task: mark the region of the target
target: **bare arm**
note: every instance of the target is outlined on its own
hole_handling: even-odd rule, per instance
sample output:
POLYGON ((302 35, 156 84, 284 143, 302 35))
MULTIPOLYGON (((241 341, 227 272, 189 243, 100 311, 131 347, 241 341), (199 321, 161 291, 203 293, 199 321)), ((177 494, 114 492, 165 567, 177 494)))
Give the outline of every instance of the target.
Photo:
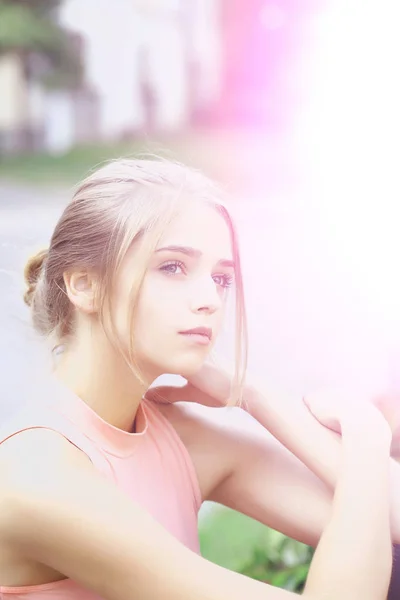
MULTIPOLYGON (((154 600, 161 598, 168 600, 242 600, 247 597, 257 600, 290 600, 294 594, 262 584, 214 565, 191 552, 171 536, 142 509, 96 473, 83 455, 55 433, 39 430, 19 435, 5 443, 0 452, 2 486, 0 490, 0 537, 22 556, 39 561, 75 580, 109 600, 154 600)), ((381 600, 380 590, 385 589, 390 565, 390 557, 386 558, 386 547, 390 545, 386 509, 385 472, 390 442, 387 429, 375 424, 368 432, 376 441, 374 452, 377 469, 369 470, 370 480, 360 479, 357 455, 347 463, 340 478, 341 490, 335 499, 332 520, 316 554, 317 565, 312 570, 304 597, 311 600, 344 600, 362 597, 368 600, 381 600), (359 494, 364 516, 375 534, 373 540, 368 539, 359 553, 357 569, 348 572, 348 556, 342 557, 342 544, 353 544, 360 532, 348 526, 354 514, 353 496, 359 494), (373 596, 364 594, 366 571, 370 576, 371 588, 380 593, 373 596), (381 568, 370 569, 371 559, 375 559, 381 568), (381 494, 373 494, 379 485, 381 494)))
POLYGON ((364 412, 362 419, 350 413, 345 416, 338 468, 338 483, 335 494, 289 451, 260 428, 252 426, 247 434, 242 425, 241 430, 221 428, 219 454, 231 457, 232 471, 212 492, 211 499, 236 509, 294 538, 317 547, 308 582, 308 591, 315 591, 326 566, 331 569, 331 576, 336 573, 342 595, 333 584, 339 598, 386 598, 391 566, 391 550, 389 508, 389 471, 390 433, 388 425, 384 434, 376 426, 384 417, 370 404, 364 412), (386 574, 385 584, 375 584, 368 579, 377 569, 386 574), (356 571, 362 573, 364 587, 353 587, 352 574, 356 571), (342 579, 349 582, 343 589, 342 579), (325 563, 326 556, 330 557, 329 563, 325 563), (330 546, 329 554, 324 552, 330 546))
MULTIPOLYGON (((335 488, 338 476, 341 452, 341 441, 340 437, 322 425, 313 417, 300 398, 290 398, 276 390, 248 385, 244 390, 243 407, 291 453, 285 453, 283 449, 270 444, 265 440, 256 448, 254 443, 247 444, 249 452, 258 463, 258 467, 242 471, 238 479, 249 480, 251 490, 255 492, 260 488, 260 478, 256 476, 268 472, 268 465, 265 465, 265 456, 272 457, 280 469, 278 477, 283 485, 297 485, 299 504, 297 514, 294 506, 284 508, 283 513, 275 515, 276 520, 292 530, 295 538, 315 545, 330 513, 329 493, 320 486, 319 480, 327 485, 331 493, 335 488), (313 504, 313 508, 301 509, 308 501, 313 504), (302 468, 290 454, 294 455, 307 469, 302 468), (272 451, 262 453, 262 448, 272 451)), ((224 406, 230 394, 230 377, 222 370, 212 365, 205 365, 199 374, 191 378, 189 385, 183 388, 167 389, 166 397, 199 402, 212 406, 224 406)), ((400 465, 395 460, 389 459, 391 528, 393 541, 400 545, 400 465)), ((399 397, 388 398, 385 394, 378 405, 388 420, 398 422, 399 418, 399 397)), ((256 493, 257 498, 264 498, 259 506, 252 507, 248 497, 241 502, 258 513, 252 515, 259 519, 265 508, 269 511, 278 507, 282 499, 277 497, 275 505, 261 493, 256 493)))
MULTIPOLYGON (((272 393, 261 394, 258 390, 250 387, 246 389, 246 400, 248 412, 305 465, 322 481, 330 487, 331 491, 335 489, 339 472, 342 439, 338 435, 321 425, 311 414, 301 400, 294 400, 278 394, 272 393)), ((390 480, 390 504, 392 537, 395 543, 400 543, 400 465, 390 458, 389 462, 390 480)), ((309 476, 305 475, 305 480, 313 481, 309 476)), ((314 488, 317 493, 318 486, 314 484, 314 488)))
POLYGON ((332 515, 333 490, 320 479, 281 443, 256 423, 250 422, 245 427, 243 416, 239 415, 229 420, 229 428, 225 426, 225 418, 221 419, 223 427, 214 417, 212 439, 209 443, 224 463, 228 465, 226 477, 215 477, 216 485, 205 491, 207 498, 236 510, 290 537, 315 548, 332 515))
POLYGON ((386 432, 377 430, 372 424, 376 410, 368 410, 363 419, 355 419, 353 415, 347 415, 341 420, 342 432, 342 451, 340 463, 340 475, 335 492, 332 517, 323 533, 312 563, 306 585, 306 592, 317 593, 321 582, 321 574, 330 575, 333 587, 331 592, 344 599, 359 598, 366 600, 386 599, 390 580, 392 561, 392 548, 390 532, 389 507, 389 459, 391 437, 388 426, 386 432), (354 572, 360 573, 360 579, 357 583, 353 577, 354 572), (342 584, 337 585, 339 581, 346 582, 344 595, 342 584), (350 539, 347 533, 351 530, 350 539), (379 570, 380 576, 375 576, 379 570))

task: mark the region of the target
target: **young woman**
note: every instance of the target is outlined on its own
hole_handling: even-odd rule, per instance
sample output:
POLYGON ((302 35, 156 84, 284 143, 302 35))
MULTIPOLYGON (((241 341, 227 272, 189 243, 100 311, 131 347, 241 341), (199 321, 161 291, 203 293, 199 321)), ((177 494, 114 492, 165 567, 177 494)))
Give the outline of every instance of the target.
POLYGON ((246 352, 245 316, 239 251, 233 223, 214 186, 206 178, 179 165, 161 161, 117 161, 99 170, 81 184, 56 226, 48 250, 35 256, 26 267, 26 301, 31 307, 34 325, 58 350, 52 377, 33 389, 24 409, 2 427, 0 438, 0 598, 18 600, 158 600, 244 600, 289 600, 296 595, 221 569, 198 556, 197 515, 202 500, 211 499, 241 511, 293 537, 317 546, 303 596, 311 600, 383 600, 387 593, 391 568, 389 494, 391 426, 372 402, 359 415, 348 402, 323 415, 313 404, 311 408, 322 422, 341 430, 341 439, 319 425, 307 409, 282 408, 243 382, 246 352), (236 371, 232 383, 218 370, 205 363, 220 331, 230 286, 236 290, 236 371), (190 383, 182 390, 148 388, 163 373, 182 374, 190 383), (263 427, 247 427, 235 410, 216 409, 240 399, 263 427), (300 461, 269 435, 264 426, 300 456, 300 461))

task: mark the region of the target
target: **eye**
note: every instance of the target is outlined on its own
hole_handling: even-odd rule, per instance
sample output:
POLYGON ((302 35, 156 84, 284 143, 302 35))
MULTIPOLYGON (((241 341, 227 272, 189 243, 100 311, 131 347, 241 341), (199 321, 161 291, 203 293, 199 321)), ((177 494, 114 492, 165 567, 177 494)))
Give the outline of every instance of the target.
POLYGON ((160 270, 166 273, 171 275, 180 274, 185 272, 185 265, 180 261, 170 261, 168 262, 163 264, 160 268, 160 270))
POLYGON ((235 278, 231 275, 225 274, 218 274, 213 276, 213 279, 216 284, 221 287, 226 289, 231 287, 235 278))

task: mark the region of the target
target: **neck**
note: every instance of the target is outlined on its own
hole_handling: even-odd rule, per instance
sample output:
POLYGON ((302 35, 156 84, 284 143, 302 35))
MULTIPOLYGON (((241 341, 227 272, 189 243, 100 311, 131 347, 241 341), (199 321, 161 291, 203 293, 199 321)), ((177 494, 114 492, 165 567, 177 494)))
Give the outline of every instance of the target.
POLYGON ((105 421, 118 428, 132 432, 137 410, 149 386, 144 384, 137 378, 121 356, 107 343, 96 343, 92 336, 90 340, 77 340, 62 353, 55 370, 55 376, 98 414, 105 421))

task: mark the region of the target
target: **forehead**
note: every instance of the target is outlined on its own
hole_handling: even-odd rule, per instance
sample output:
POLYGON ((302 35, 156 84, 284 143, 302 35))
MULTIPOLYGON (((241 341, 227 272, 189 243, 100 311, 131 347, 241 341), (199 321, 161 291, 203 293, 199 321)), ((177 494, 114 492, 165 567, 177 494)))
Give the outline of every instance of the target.
POLYGON ((192 247, 199 250, 205 255, 214 256, 218 259, 232 259, 232 245, 230 229, 223 215, 214 207, 206 204, 197 203, 193 203, 193 206, 185 207, 174 219, 166 230, 159 243, 159 247, 171 245, 184 246, 192 247))

